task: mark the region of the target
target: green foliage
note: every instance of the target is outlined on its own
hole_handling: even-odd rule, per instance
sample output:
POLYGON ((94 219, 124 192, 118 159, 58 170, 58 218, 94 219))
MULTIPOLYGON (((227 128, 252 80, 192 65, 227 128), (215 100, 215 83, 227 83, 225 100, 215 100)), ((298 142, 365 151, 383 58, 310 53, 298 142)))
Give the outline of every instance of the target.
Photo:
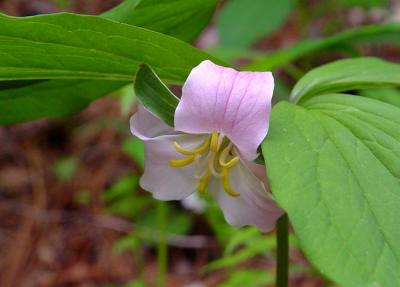
POLYGON ((214 261, 206 265, 203 269, 206 273, 207 272, 223 268, 234 267, 238 264, 250 259, 258 255, 263 254, 271 250, 276 246, 274 237, 266 237, 261 234, 257 229, 253 228, 249 228, 240 230, 232 234, 228 241, 222 258, 214 261))
POLYGON ((218 23, 218 29, 221 42, 221 46, 227 47, 240 48, 248 47, 261 37, 266 36, 273 32, 282 25, 291 12, 293 5, 293 0, 282 0, 278 1, 270 0, 253 0, 249 2, 248 0, 230 0, 222 10, 218 23))
POLYGON ((179 99, 163 84, 159 78, 155 73, 150 67, 146 65, 142 65, 139 70, 136 76, 135 84, 134 85, 135 93, 142 104, 151 112, 162 120, 167 124, 173 127, 174 125, 174 115, 176 107, 179 103, 179 99))
POLYGON ((89 205, 92 201, 92 195, 90 192, 90 191, 85 190, 81 190, 79 191, 74 193, 74 201, 79 204, 85 206, 89 205))
POLYGON ((189 42, 193 41, 208 23, 214 12, 216 4, 216 0, 152 0, 126 0, 118 6, 102 15, 104 18, 136 26, 170 35, 176 38, 189 42))
POLYGON ((307 73, 295 86, 291 94, 291 100, 294 102, 301 102, 312 96, 320 94, 362 89, 378 88, 400 86, 400 65, 391 63, 375 58, 366 58, 347 59, 338 61, 321 66, 307 73))
MULTIPOLYGON (((229 271, 241 264, 256 256, 265 255, 269 254, 276 245, 275 239, 271 236, 266 236, 260 232, 256 227, 247 227, 239 229, 226 224, 224 218, 220 209, 212 199, 208 198, 208 207, 205 214, 207 221, 211 226, 221 245, 224 249, 222 257, 210 263, 203 267, 203 272, 208 272, 221 269, 226 269, 229 271)), ((246 277, 246 275, 257 271, 258 270, 248 269, 243 272, 243 274, 233 275, 223 284, 237 284, 236 280, 240 281, 242 277, 246 277)), ((271 277, 267 270, 265 270, 266 276, 264 277, 271 277)))
POLYGON ((128 116, 131 111, 132 108, 136 102, 136 96, 133 89, 133 85, 128 85, 124 87, 119 91, 120 100, 121 114, 123 116, 128 116))
POLYGON ((137 196, 137 193, 139 185, 139 176, 135 175, 129 175, 131 176, 122 177, 114 184, 102 194, 102 199, 107 205, 107 212, 113 214, 122 215, 128 217, 132 219, 136 217, 136 215, 144 211, 147 207, 151 205, 151 199, 147 197, 143 197, 137 196))
POLYGON ((77 171, 79 162, 77 158, 73 157, 64 157, 66 158, 62 158, 55 162, 52 168, 53 174, 61 181, 66 182, 70 181, 76 172, 77 171))
POLYGON ((264 270, 248 270, 244 269, 233 272, 229 274, 229 278, 223 283, 218 286, 223 287, 241 287, 245 286, 250 287, 260 287, 268 285, 273 283, 273 276, 269 273, 264 270))
POLYGON ((391 88, 392 89, 388 88, 384 89, 378 89, 364 90, 360 91, 360 95, 366 97, 382 101, 396 106, 400 108, 400 91, 399 89, 391 88))
MULTIPOLYGON (((188 233, 192 225, 192 223, 189 214, 180 211, 169 204, 165 204, 166 212, 168 220, 165 231, 169 234, 178 235, 183 235, 188 233)), ((152 230, 155 232, 152 234, 147 234, 147 238, 154 242, 158 242, 158 237, 157 232, 158 226, 157 209, 154 208, 149 210, 139 218, 137 219, 137 223, 142 227, 147 227, 148 230, 152 230)))
POLYGON ((352 29, 335 35, 330 37, 319 39, 305 40, 291 47, 279 51, 263 57, 257 57, 253 62, 246 66, 246 70, 274 70, 307 55, 336 48, 336 49, 348 44, 361 43, 400 43, 400 23, 386 23, 384 24, 370 25, 352 29))
POLYGON ((128 287, 147 287, 148 285, 142 280, 134 280, 130 282, 125 286, 128 287))
POLYGON ((154 67, 161 78, 169 82, 179 83, 185 80, 192 67, 208 57, 208 55, 180 41, 152 31, 117 23, 94 16, 89 16, 61 13, 62 14, 45 15, 23 18, 16 18, 4 16, 0 16, 0 24, 2 28, 0 35, 2 46, 0 73, 0 80, 5 81, 11 80, 66 79, 91 79, 127 82, 132 80, 140 63, 146 63, 154 67))
MULTIPOLYGON (((399 243, 400 231, 398 223, 400 200, 398 192, 400 188, 400 109, 392 105, 371 99, 347 95, 336 94, 319 96, 303 101, 303 107, 283 102, 278 104, 273 110, 269 134, 262 147, 267 166, 271 187, 278 202, 287 212, 303 249, 310 260, 322 273, 344 286, 395 286, 400 284, 400 247, 399 243)), ((313 79, 317 80, 323 75, 319 74, 313 79)), ((364 73, 368 74, 367 66, 364 73)), ((384 72, 390 77, 390 73, 384 72)))
POLYGON ((135 160, 135 162, 139 164, 142 169, 144 166, 144 145, 142 141, 136 138, 130 138, 126 140, 125 140, 122 145, 122 150, 134 160, 135 160))
MULTIPOLYGON (((0 24, 3 28, 0 32, 1 46, 0 61, 3 73, 8 78, 15 74, 15 68, 19 67, 19 75, 27 77, 27 71, 36 72, 35 80, 2 81, 0 85, 0 124, 9 124, 44 117, 57 117, 70 115, 84 108, 92 101, 122 87, 132 81, 138 63, 128 64, 125 55, 143 57, 141 61, 145 63, 150 62, 144 59, 154 59, 150 51, 155 48, 151 37, 145 36, 149 33, 168 40, 174 42, 171 38, 140 29, 106 21, 96 17, 57 14, 50 16, 40 16, 24 18, 13 18, 5 16, 0 16, 0 24), (44 71, 38 73, 38 65, 54 71, 55 67, 50 64, 59 65, 64 69, 62 58, 70 65, 75 64, 84 69, 86 65, 81 60, 84 49, 79 45, 86 46, 87 64, 95 71, 93 66, 96 62, 104 70, 108 70, 109 60, 113 53, 118 50, 122 55, 117 56, 124 67, 130 71, 125 80, 119 81, 87 80, 74 80, 70 79, 56 80, 48 80, 50 70, 45 76, 44 71), (126 40, 118 36, 117 32, 119 29, 140 31, 139 39, 147 39, 148 43, 141 41, 135 41, 130 32, 126 40), (106 51, 98 52, 101 42, 104 48, 111 48, 111 54, 106 51), (77 22, 75 33, 71 30, 76 18, 83 20, 77 22), (63 46, 72 42, 77 42, 79 47, 63 46), (99 23, 107 23, 108 29, 99 23), (7 25, 10 33, 5 35, 7 25), (51 23, 45 23, 47 20, 55 20, 51 23), (80 36, 84 37, 85 41, 79 40, 80 36), (119 41, 119 48, 114 47, 119 41), (108 30, 110 35, 103 34, 108 30), (24 71, 21 67, 28 67, 24 71), (12 70, 11 65, 15 66, 12 70)), ((191 4, 181 5, 161 5, 157 2, 143 0, 140 7, 146 8, 141 10, 148 18, 141 16, 136 25, 149 26, 156 31, 160 31, 166 34, 184 39, 192 39, 206 24, 211 14, 211 1, 187 1, 191 4), (175 15, 174 20, 186 28, 169 27, 164 21, 155 21, 155 18, 164 19, 162 12, 168 15, 175 15), (192 18, 188 18, 189 9, 197 9, 197 16, 202 18, 196 18, 199 22, 191 22, 192 18), (188 20, 192 25, 186 25, 188 20)), ((132 21, 135 10, 118 9, 107 15, 107 18, 119 21, 132 21)), ((163 43, 160 51, 161 55, 167 52, 163 43)), ((126 5, 133 5, 134 0, 122 3, 126 5)), ((189 69, 198 63, 192 62, 187 68, 189 69)), ((71 72, 70 77, 75 78, 79 76, 71 72)), ((171 50, 181 50, 177 46, 171 50)))
POLYGON ((387 0, 340 0, 341 3, 346 7, 358 7, 369 8, 382 6, 387 5, 389 1, 387 0))
MULTIPOLYGON (((92 101, 100 96, 105 95, 121 87, 124 83, 120 82, 81 80, 43 80, 41 81, 31 81, 30 85, 6 89, 0 89, 0 124, 6 125, 35 119, 45 117, 57 117, 68 116, 83 109, 92 101)), ((14 81, 18 84, 21 81, 14 81)))

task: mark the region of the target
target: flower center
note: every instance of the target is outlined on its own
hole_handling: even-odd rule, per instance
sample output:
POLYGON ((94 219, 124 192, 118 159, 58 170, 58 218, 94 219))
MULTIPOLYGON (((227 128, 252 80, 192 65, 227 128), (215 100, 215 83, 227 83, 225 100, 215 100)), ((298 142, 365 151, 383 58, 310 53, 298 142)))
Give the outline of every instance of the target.
POLYGON ((170 166, 177 168, 183 167, 194 163, 196 167, 194 176, 198 179, 198 189, 200 193, 204 192, 208 184, 210 177, 213 176, 220 179, 224 190, 229 195, 235 197, 239 196, 240 194, 234 191, 231 186, 229 180, 229 171, 239 162, 239 158, 233 148, 233 144, 223 135, 214 130, 211 135, 206 138, 201 145, 193 149, 188 149, 181 146, 178 142, 174 142, 174 146, 177 151, 186 157, 179 159, 171 159, 169 162, 170 166))

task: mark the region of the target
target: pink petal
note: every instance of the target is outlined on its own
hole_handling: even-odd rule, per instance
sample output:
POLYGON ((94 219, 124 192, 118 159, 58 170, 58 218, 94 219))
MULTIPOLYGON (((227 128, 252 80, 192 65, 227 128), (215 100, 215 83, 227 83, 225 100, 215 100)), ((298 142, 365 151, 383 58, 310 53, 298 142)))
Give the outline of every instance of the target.
POLYGON ((274 227, 277 219, 283 214, 283 210, 278 207, 270 194, 266 190, 263 183, 242 163, 239 164, 230 171, 230 182, 233 189, 241 195, 237 197, 231 197, 224 191, 218 179, 214 179, 210 184, 209 189, 220 206, 227 222, 232 225, 240 227, 247 225, 254 225, 264 232, 271 231, 274 227))
POLYGON ((274 85, 273 75, 269 72, 239 72, 233 69, 219 66, 214 64, 210 61, 203 61, 200 65, 193 69, 183 87, 182 97, 175 113, 175 129, 181 131, 189 133, 209 133, 215 129, 229 137, 246 159, 251 160, 257 158, 257 148, 267 134, 269 123, 269 117, 271 109, 271 101, 274 85))
POLYGON ((143 140, 145 145, 145 160, 144 173, 141 178, 140 183, 142 188, 152 193, 155 198, 165 200, 179 200, 185 198, 195 191, 197 182, 193 175, 194 173, 194 165, 190 165, 180 168, 174 168, 169 165, 169 160, 183 158, 174 148, 173 142, 177 141, 185 147, 192 148, 200 145, 204 138, 203 136, 195 135, 183 135, 176 132, 153 115, 143 107, 139 107, 139 110, 131 117, 131 130, 133 134, 143 140))

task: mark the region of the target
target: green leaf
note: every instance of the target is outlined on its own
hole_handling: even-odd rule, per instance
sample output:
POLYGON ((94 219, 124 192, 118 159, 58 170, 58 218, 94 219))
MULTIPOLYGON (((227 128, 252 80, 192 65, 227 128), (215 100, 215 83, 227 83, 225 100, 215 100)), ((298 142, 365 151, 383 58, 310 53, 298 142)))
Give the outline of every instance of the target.
POLYGON ((101 96, 109 93, 119 88, 127 82, 110 81, 72 80, 45 80, 43 81, 33 81, 31 85, 5 90, 0 90, 0 124, 9 124, 26 121, 43 117, 57 117, 70 115, 86 107, 92 101, 101 96), (94 83, 97 85, 93 88, 94 83))
POLYGON ((83 16, 64 13, 59 14, 45 15, 23 18, 16 18, 4 16, 0 17, 0 41, 1 45, 0 54, 0 80, 4 81, 11 80, 66 79, 97 79, 113 81, 131 81, 137 70, 140 63, 147 63, 153 66, 162 79, 174 83, 181 83, 187 76, 192 67, 208 57, 208 55, 182 42, 170 37, 144 29, 117 23, 94 16, 83 16))
POLYGON ((346 31, 327 38, 307 40, 301 42, 291 47, 266 56, 256 58, 253 62, 246 66, 246 70, 257 70, 261 71, 270 70, 274 70, 307 55, 324 50, 331 49, 342 46, 343 44, 364 43, 377 43, 381 44, 385 42, 400 43, 400 23, 385 23, 387 24, 370 25, 352 29, 346 31))
POLYGON ((203 269, 204 272, 208 272, 219 269, 224 268, 233 267, 258 255, 263 254, 269 251, 276 246, 275 238, 271 237, 265 237, 259 236, 258 237, 253 236, 252 241, 248 241, 249 244, 239 250, 235 252, 230 252, 227 250, 222 258, 214 261, 206 265, 203 269))
POLYGON ((249 287, 257 287, 268 286, 273 283, 273 277, 268 270, 249 270, 243 269, 245 270, 240 270, 230 273, 229 274, 229 278, 224 282, 217 286, 222 287, 240 287, 244 286, 249 287))
POLYGON ((176 107, 179 103, 179 99, 163 84, 159 78, 155 73, 150 67, 146 65, 142 65, 139 70, 137 74, 134 86, 135 93, 137 97, 144 106, 151 112, 162 120, 169 125, 173 127, 174 125, 174 115, 176 107))
POLYGON ((250 4, 248 0, 232 0, 226 4, 221 13, 218 24, 218 28, 221 42, 221 46, 239 48, 243 48, 249 46, 262 37, 267 36, 281 26, 289 15, 292 9, 293 4, 293 0, 282 0, 278 1, 270 0, 253 0, 250 4))
MULTIPOLYGON (((84 108, 92 101, 100 97, 120 88, 133 80, 133 73, 129 80, 117 81, 83 80, 39 80, 4 81, 0 82, 0 124, 8 124, 30 120, 43 117, 57 117, 70 115, 84 108)), ((4 20, 13 23, 19 27, 21 22, 25 27, 20 36, 46 37, 47 33, 59 29, 64 30, 67 34, 78 34, 80 27, 76 27, 78 31, 68 31, 68 25, 76 19, 90 19, 88 24, 81 27, 89 26, 89 30, 97 30, 89 33, 97 34, 103 34, 103 29, 92 22, 100 21, 108 26, 120 27, 124 30, 131 29, 127 26, 120 24, 112 24, 108 21, 94 17, 59 14, 50 16, 40 16, 18 19, 4 16, 0 16, 0 24, 2 29, 4 20), (50 19, 56 19, 62 27, 51 24, 49 30, 43 27, 43 23, 38 23, 37 19, 50 19)), ((151 25, 153 29, 175 36, 184 35, 171 27, 171 30, 165 29, 162 22, 156 22, 161 26, 153 25, 156 15, 161 18, 159 11, 166 11, 166 6, 161 6, 154 2, 143 0, 143 5, 147 3, 146 9, 150 9, 152 4, 156 5, 152 10, 154 14, 147 22, 143 17, 138 24, 151 25)), ((171 38, 137 28, 131 27, 136 31, 142 31, 137 40, 147 40, 147 46, 154 47, 150 34, 173 41, 171 38)), ((203 4, 197 2, 199 15, 209 10, 210 1, 205 0, 203 4)), ((146 48, 132 43, 140 49, 140 54, 147 59, 153 58, 146 48)), ((112 14, 120 21, 125 17, 131 19, 127 11, 119 10, 124 15, 117 13, 112 14)), ((189 9, 189 5, 178 6, 174 11, 168 10, 170 14, 182 12, 182 16, 188 15, 178 8, 189 9)), ((175 21, 182 20, 182 26, 198 26, 188 19, 184 20, 176 16, 175 21), (184 21, 189 21, 192 25, 187 25, 184 21)), ((41 47, 52 44, 39 43, 26 40, 27 48, 31 45, 41 47)), ((88 49, 97 48, 97 43, 88 43, 88 49)), ((2 43, 0 57, 8 57, 2 53, 6 47, 2 43)), ((112 34, 121 28, 110 28, 108 33, 112 34)), ((109 45, 114 45, 115 39, 123 40, 115 35, 109 45)), ((15 49, 10 37, 8 49, 15 49)), ((135 50, 127 47, 129 55, 134 55, 135 50)), ((9 39, 2 34, 4 30, 0 32, 0 39, 9 39)), ((167 52, 163 46, 159 48, 165 52, 160 51, 162 55, 167 52)), ((16 33, 14 25, 11 29, 11 34, 16 33)), ((106 61, 102 55, 97 61, 106 61)), ((56 38, 59 34, 53 32, 52 36, 56 38)), ((103 45, 108 46, 107 41, 102 40, 103 45)), ((131 3, 135 1, 128 0, 123 3, 131 3)), ((133 70, 136 65, 128 67, 133 70)), ((211 58, 203 53, 204 57, 211 58)), ((134 42, 132 37, 129 42, 134 42)), ((198 63, 193 63, 190 68, 198 63)), ((20 52, 24 52, 21 46, 20 52)), ((202 25, 206 26, 203 20, 202 25)), ((144 59, 145 63, 150 62, 144 59)), ((80 31, 81 35, 85 31, 80 31)), ((188 38, 193 37, 188 34, 188 38)), ((69 35, 65 39, 68 40, 69 35)))
POLYGON ((379 100, 396 106, 400 108, 400 90, 398 89, 393 88, 389 89, 378 89, 364 90, 360 91, 360 95, 366 97, 373 99, 379 100))
POLYGON ((366 58, 347 59, 338 61, 321 66, 310 71, 299 80, 293 89, 291 96, 291 101, 296 102, 300 102, 310 97, 320 94, 346 91, 362 89, 379 88, 398 86, 400 85, 400 65, 391 63, 375 58, 366 58))
POLYGON ((274 107, 272 114, 269 133, 262 146, 272 190, 277 201, 288 214, 303 249, 308 258, 323 274, 337 282, 341 286, 400 286, 400 230, 398 220, 400 216, 400 109, 392 105, 362 97, 336 94, 315 97, 304 102, 304 108, 283 101, 274 107))
POLYGON ((105 18, 116 21, 121 22, 155 31, 175 37, 188 42, 193 41, 209 22, 214 12, 217 0, 153 0, 128 0, 123 2, 118 6, 102 15, 105 18))
POLYGON ((388 4, 388 0, 340 0, 341 4, 348 7, 358 7, 369 8, 383 6, 388 4))
POLYGON ((109 202, 119 198, 120 197, 125 197, 133 195, 137 189, 139 185, 139 177, 135 175, 130 175, 128 176, 122 177, 107 190, 102 194, 102 198, 105 202, 109 202))

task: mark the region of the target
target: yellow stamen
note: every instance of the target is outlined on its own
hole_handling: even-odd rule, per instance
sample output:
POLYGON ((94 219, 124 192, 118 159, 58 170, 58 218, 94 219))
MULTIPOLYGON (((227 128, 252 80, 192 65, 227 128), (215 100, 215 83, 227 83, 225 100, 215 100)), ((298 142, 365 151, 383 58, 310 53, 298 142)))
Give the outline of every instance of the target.
POLYGON ((229 169, 227 168, 223 168, 221 174, 221 181, 224 191, 229 195, 233 197, 237 197, 241 195, 240 194, 234 191, 230 185, 229 180, 229 169))
POLYGON ((233 157, 232 159, 227 162, 226 161, 227 156, 228 156, 230 151, 232 147, 232 143, 230 143, 221 153, 219 159, 219 163, 222 167, 227 168, 231 168, 236 165, 239 160, 239 157, 237 156, 233 157))
POLYGON ((214 176, 219 178, 220 176, 220 175, 216 170, 214 165, 215 159, 215 154, 213 153, 211 153, 210 158, 208 160, 208 169, 211 173, 213 176, 214 174, 214 176))
POLYGON ((204 193, 206 188, 207 187, 210 175, 210 172, 207 170, 205 174, 201 177, 198 183, 198 190, 200 193, 204 193))
POLYGON ((193 155, 202 153, 208 148, 210 140, 210 137, 207 137, 202 144, 198 147, 192 150, 187 149, 183 147, 177 142, 176 141, 173 143, 176 150, 182 154, 187 155, 193 155))
POLYGON ((181 159, 177 159, 169 160, 169 162, 170 166, 178 168, 181 167, 183 167, 192 163, 195 159, 195 155, 194 155, 181 159))
POLYGON ((216 152, 218 152, 219 146, 219 142, 218 144, 219 138, 219 136, 217 131, 213 130, 212 132, 211 139, 210 147, 211 151, 216 152))

